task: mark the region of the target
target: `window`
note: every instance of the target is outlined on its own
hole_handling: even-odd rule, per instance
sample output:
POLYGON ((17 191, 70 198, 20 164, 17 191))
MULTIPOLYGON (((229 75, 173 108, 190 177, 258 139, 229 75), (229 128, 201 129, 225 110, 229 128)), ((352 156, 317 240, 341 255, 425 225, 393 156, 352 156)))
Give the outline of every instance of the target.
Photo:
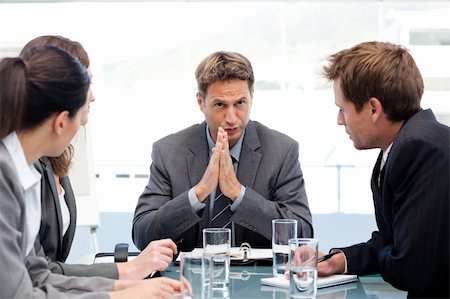
POLYGON ((254 67, 256 79, 256 88, 251 118, 289 135, 300 142, 300 160, 304 175, 312 213, 373 213, 373 207, 369 183, 371 172, 378 150, 356 151, 343 128, 336 124, 337 110, 331 88, 320 76, 320 68, 328 55, 362 41, 375 40, 389 41, 410 47, 426 80, 426 91, 423 101, 424 108, 432 107, 448 123, 450 91, 448 87, 450 75, 448 2, 335 1, 213 2, 163 2, 152 1, 148 2, 92 2, 0 4, 0 55, 10 55, 9 49, 19 49, 29 40, 42 34, 59 34, 81 42, 90 54, 94 73, 94 89, 97 101, 92 105, 90 119, 100 211, 133 211, 138 197, 146 184, 152 143, 161 137, 202 121, 203 117, 196 105, 194 72, 197 65, 206 55, 218 50, 230 50, 240 52, 250 59, 254 67))

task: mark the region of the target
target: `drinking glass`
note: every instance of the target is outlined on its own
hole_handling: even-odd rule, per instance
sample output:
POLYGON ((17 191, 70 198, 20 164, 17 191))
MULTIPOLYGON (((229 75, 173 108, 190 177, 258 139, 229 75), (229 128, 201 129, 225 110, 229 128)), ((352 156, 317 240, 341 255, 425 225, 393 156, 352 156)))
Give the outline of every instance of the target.
POLYGON ((211 255, 211 286, 213 290, 227 289, 229 284, 230 260, 231 234, 231 230, 227 228, 205 228, 203 231, 203 245, 204 253, 211 255))
POLYGON ((290 297, 293 298, 315 298, 317 291, 317 266, 318 244, 318 239, 302 238, 289 239, 289 246, 290 250, 289 257, 290 297))
POLYGON ((284 276, 284 275, 288 261, 289 251, 289 245, 288 240, 297 237, 297 220, 293 219, 272 219, 272 240, 273 262, 273 275, 276 276, 284 276))
POLYGON ((181 298, 185 299, 196 298, 205 299, 209 298, 210 286, 211 281, 210 278, 211 257, 209 255, 205 255, 201 253, 185 252, 180 252, 180 280, 182 284, 181 289, 181 298))

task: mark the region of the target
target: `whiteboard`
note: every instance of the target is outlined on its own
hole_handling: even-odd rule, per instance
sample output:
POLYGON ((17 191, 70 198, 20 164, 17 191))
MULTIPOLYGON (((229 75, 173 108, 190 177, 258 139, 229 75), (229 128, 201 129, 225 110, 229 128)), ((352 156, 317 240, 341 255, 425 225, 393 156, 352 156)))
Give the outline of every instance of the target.
POLYGON ((90 226, 91 228, 98 227, 100 223, 99 217, 98 206, 96 197, 95 178, 95 174, 93 164, 92 146, 90 131, 88 124, 80 128, 72 143, 74 147, 74 155, 71 167, 69 171, 69 176, 75 195, 77 207, 77 226, 90 226))

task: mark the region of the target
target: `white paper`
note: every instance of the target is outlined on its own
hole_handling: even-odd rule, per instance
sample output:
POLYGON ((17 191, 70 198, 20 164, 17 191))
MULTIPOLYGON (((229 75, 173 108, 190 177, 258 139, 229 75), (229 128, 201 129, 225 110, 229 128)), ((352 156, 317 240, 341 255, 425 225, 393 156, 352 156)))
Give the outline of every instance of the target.
MULTIPOLYGON (((334 274, 329 276, 324 277, 320 275, 317 280, 317 288, 322 288, 337 285, 348 283, 352 282, 357 280, 357 275, 334 274)), ((261 283, 265 285, 272 286, 280 288, 289 288, 289 281, 283 276, 277 276, 275 277, 261 278, 261 283)))
MULTIPOLYGON (((257 249, 254 248, 250 249, 249 254, 247 257, 249 259, 272 259, 272 249, 257 249)), ((230 250, 230 259, 233 260, 241 260, 243 259, 243 255, 239 247, 232 247, 230 250)), ((192 252, 195 254, 202 254, 203 252, 203 248, 195 248, 192 252)), ((179 261, 180 260, 180 256, 178 256, 177 261, 179 261)))

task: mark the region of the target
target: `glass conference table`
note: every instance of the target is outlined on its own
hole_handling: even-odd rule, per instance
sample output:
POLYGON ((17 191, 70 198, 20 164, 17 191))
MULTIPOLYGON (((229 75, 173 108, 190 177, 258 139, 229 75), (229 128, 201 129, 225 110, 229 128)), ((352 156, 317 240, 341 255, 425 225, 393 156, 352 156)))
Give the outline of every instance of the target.
MULTIPOLYGON (((259 266, 261 265, 232 265, 230 269, 230 281, 229 296, 218 296, 214 295, 213 298, 232 299, 267 299, 289 299, 289 290, 285 289, 262 285, 260 282, 260 278, 272 276, 272 267, 267 265, 259 266)), ((317 295, 316 299, 362 299, 366 298, 375 299, 402 299, 406 298, 406 292, 399 291, 391 286, 378 276, 364 276, 358 278, 358 281, 342 285, 318 289, 317 295)), ((161 275, 179 280, 180 271, 178 265, 172 265, 161 275)))

